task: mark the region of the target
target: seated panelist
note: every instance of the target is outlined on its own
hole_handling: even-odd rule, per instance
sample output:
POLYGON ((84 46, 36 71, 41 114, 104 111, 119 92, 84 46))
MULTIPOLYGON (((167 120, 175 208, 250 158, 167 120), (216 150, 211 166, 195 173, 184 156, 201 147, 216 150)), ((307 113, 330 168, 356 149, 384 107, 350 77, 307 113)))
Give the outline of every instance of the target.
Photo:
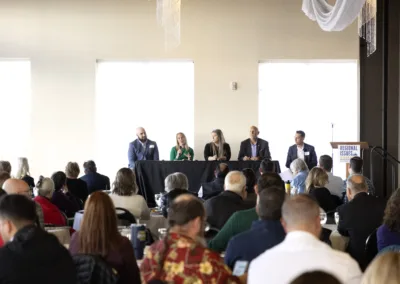
POLYGON ((180 132, 181 133, 177 133, 176 138, 176 146, 175 146, 171 149, 170 156, 170 160, 172 161, 189 160, 193 161, 194 154, 193 149, 188 146, 186 137, 184 133, 180 132))
POLYGON ((204 157, 206 161, 229 161, 231 157, 231 150, 229 144, 225 142, 225 139, 223 134, 221 130, 219 129, 215 129, 217 130, 213 130, 211 134, 212 138, 212 142, 209 143, 205 145, 204 153, 204 157))
POLYGON ((241 142, 238 158, 239 162, 241 160, 246 161, 250 160, 257 161, 255 160, 271 159, 268 142, 262 139, 258 138, 259 132, 258 128, 255 126, 250 126, 250 138, 241 142))

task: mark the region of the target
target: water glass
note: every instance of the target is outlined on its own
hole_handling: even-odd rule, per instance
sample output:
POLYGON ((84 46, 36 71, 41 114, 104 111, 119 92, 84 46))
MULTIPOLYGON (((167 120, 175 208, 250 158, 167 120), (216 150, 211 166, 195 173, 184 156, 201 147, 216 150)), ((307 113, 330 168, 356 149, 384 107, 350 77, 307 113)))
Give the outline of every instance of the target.
POLYGON ((158 207, 161 207, 161 202, 162 194, 155 194, 155 201, 158 207))
POLYGON ((320 223, 321 225, 325 225, 327 221, 327 214, 325 213, 320 213, 320 223))
POLYGON ((167 233, 167 229, 165 228, 160 228, 158 229, 159 237, 160 239, 164 239, 166 237, 167 233))
POLYGON ((334 216, 335 220, 335 222, 338 226, 339 222, 339 213, 337 212, 335 212, 334 216))

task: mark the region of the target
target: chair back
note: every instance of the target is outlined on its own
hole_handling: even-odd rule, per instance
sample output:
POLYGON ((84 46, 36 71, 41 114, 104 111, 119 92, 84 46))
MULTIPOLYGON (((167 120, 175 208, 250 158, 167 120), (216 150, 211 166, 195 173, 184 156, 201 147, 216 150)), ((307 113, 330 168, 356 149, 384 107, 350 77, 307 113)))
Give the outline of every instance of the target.
POLYGON ((132 213, 127 210, 127 209, 119 207, 115 207, 118 219, 118 225, 121 226, 128 226, 131 224, 136 224, 136 220, 132 213))
POLYGON ((80 284, 117 284, 119 279, 117 272, 106 263, 101 257, 93 255, 78 254, 72 257, 75 264, 77 275, 78 280, 80 284))
POLYGON ((365 255, 366 259, 365 267, 373 260, 378 253, 377 234, 376 236, 377 230, 376 228, 368 237, 366 241, 365 248, 365 255))

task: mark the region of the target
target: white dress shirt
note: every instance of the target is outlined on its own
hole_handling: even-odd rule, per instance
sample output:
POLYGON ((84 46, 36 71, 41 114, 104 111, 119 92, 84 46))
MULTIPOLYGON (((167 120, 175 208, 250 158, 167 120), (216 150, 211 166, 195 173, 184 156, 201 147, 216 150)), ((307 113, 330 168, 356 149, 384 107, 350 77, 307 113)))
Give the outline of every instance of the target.
POLYGON ((305 160, 304 145, 301 147, 297 146, 297 158, 304 160, 305 160))
POLYGON ((248 277, 248 284, 288 284, 303 273, 318 270, 330 273, 344 284, 359 284, 361 281, 362 273, 356 261, 354 260, 346 253, 334 250, 311 234, 303 231, 295 231, 287 234, 285 240, 278 245, 268 250, 251 262, 248 277))
POLYGON ((330 192, 333 195, 335 195, 341 198, 342 197, 342 193, 344 190, 344 182, 341 177, 335 176, 330 172, 327 172, 329 180, 328 185, 327 183, 326 187, 330 192))

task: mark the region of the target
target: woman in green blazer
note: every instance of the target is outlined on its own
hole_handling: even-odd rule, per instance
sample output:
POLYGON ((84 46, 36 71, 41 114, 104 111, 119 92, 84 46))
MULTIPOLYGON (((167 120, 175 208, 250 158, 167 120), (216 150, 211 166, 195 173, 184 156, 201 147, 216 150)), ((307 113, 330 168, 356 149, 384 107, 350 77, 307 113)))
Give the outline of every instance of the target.
POLYGON ((171 149, 170 156, 170 161, 187 160, 193 160, 194 154, 193 149, 188 146, 187 143, 186 137, 183 132, 182 134, 181 132, 176 135, 176 146, 171 149))

